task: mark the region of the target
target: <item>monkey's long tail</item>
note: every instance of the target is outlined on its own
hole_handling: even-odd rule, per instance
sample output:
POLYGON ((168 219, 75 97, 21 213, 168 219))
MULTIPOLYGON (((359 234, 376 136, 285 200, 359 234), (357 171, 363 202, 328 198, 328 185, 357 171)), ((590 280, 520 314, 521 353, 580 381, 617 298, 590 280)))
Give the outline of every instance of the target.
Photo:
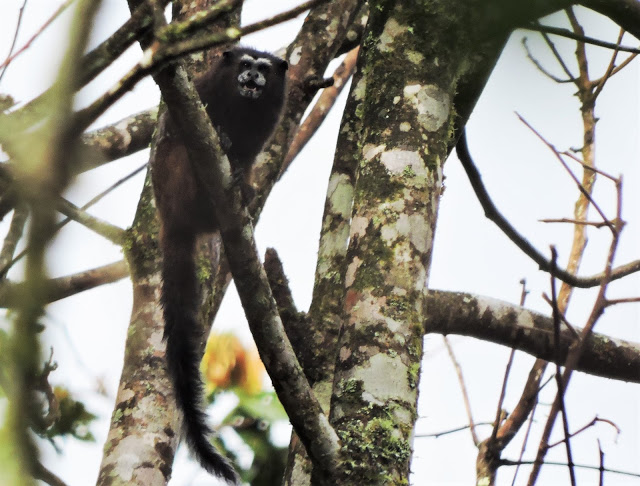
POLYGON ((162 239, 163 259, 162 274, 163 278, 162 297, 165 323, 164 338, 167 342, 166 353, 167 368, 173 384, 178 407, 182 410, 187 443, 201 465, 210 473, 221 477, 234 484, 238 484, 238 476, 234 469, 208 440, 212 432, 206 422, 206 415, 203 408, 203 385, 201 380, 199 367, 200 359, 201 327, 197 321, 198 291, 194 256, 195 236, 182 231, 164 232, 162 239))

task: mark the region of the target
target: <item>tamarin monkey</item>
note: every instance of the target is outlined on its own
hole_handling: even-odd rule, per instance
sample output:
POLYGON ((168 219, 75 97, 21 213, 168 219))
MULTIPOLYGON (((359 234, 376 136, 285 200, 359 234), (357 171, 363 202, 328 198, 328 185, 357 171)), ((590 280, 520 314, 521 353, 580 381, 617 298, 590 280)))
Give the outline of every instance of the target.
MULTIPOLYGON (((203 388, 199 370, 202 330, 197 318, 200 298, 194 256, 196 236, 214 231, 217 226, 212 202, 198 180, 176 126, 167 113, 161 120, 152 175, 156 201, 161 222, 160 243, 163 255, 162 270, 162 303, 164 312, 167 368, 174 387, 176 401, 184 416, 183 423, 186 439, 192 451, 202 466, 209 472, 234 483, 238 482, 237 473, 222 455, 214 448, 209 439, 212 430, 207 426, 205 412, 202 406, 203 388)), ((247 48, 238 47, 224 53, 218 62, 207 72, 195 81, 196 88, 217 133, 236 176, 242 176, 242 189, 248 188, 248 175, 256 157, 272 134, 280 118, 286 94, 286 80, 287 62, 270 54, 247 48)))

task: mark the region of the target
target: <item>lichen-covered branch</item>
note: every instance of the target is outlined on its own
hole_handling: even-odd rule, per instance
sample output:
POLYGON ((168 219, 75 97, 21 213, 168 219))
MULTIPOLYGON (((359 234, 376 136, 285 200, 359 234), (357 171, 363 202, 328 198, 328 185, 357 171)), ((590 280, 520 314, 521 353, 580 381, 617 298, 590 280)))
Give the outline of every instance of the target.
POLYGON ((251 220, 246 209, 242 207, 240 195, 232 180, 232 173, 228 160, 220 148, 218 138, 194 89, 187 77, 185 71, 177 65, 169 67, 154 76, 172 116, 182 130, 182 135, 194 168, 213 201, 228 263, 262 360, 273 381, 274 386, 292 424, 299 434, 313 459, 330 475, 336 468, 337 439, 311 390, 285 333, 263 268, 257 255, 251 220), (212 165, 212 159, 218 163, 212 165))
POLYGON ((108 240, 118 245, 122 244, 124 240, 125 231, 118 227, 96 217, 90 215, 85 211, 61 197, 56 202, 56 209, 66 216, 107 239, 108 240))
MULTIPOLYGON (((129 270, 127 265, 124 261, 120 261, 75 274, 63 277, 54 278, 47 281, 45 285, 44 298, 45 303, 50 303, 102 285, 115 282, 129 276, 129 270)), ((0 308, 15 307, 19 301, 21 294, 27 290, 25 284, 4 280, 0 285, 0 308)))
POLYGON ((152 108, 127 117, 112 124, 93 131, 84 133, 81 138, 82 146, 81 150, 82 154, 78 169, 82 172, 90 170, 112 161, 122 158, 149 147, 153 133, 155 129, 158 115, 158 106, 152 108))
MULTIPOLYGON (((565 359, 570 346, 575 343, 575 334, 565 328, 561 335, 561 340, 557 351, 553 341, 553 318, 496 299, 464 293, 436 291, 429 291, 426 303, 428 311, 424 323, 426 333, 455 334, 468 336, 516 349, 545 360, 554 360, 556 351, 565 359)), ((605 335, 594 333, 585 341, 585 349, 575 369, 583 372, 611 379, 640 383, 640 344, 613 338, 605 335)))
MULTIPOLYGON (((352 82, 350 94, 346 105, 328 186, 324 209, 313 293, 309 314, 311 324, 307 330, 307 338, 304 342, 305 350, 300 352, 314 356, 314 369, 312 373, 313 390, 326 413, 328 413, 333 383, 338 338, 343 321, 344 297, 344 281, 346 270, 345 260, 349 235, 349 226, 353 202, 357 163, 357 142, 361 127, 360 120, 356 114, 362 100, 355 95, 355 87, 362 75, 356 73, 352 82)), ((284 484, 288 486, 304 486, 311 483, 313 467, 307 454, 294 432, 290 445, 284 484)))

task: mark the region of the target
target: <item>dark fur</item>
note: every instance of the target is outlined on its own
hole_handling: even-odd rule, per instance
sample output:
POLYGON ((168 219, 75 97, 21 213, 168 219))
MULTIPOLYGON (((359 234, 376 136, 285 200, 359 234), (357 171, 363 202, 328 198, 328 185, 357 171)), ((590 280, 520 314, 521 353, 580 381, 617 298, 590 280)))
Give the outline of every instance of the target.
MULTIPOLYGON (((212 203, 198 182, 177 129, 168 114, 161 120, 152 175, 157 205, 162 225, 160 239, 163 254, 162 277, 162 302, 164 309, 167 368, 174 386, 176 401, 183 414, 187 442, 200 463, 207 471, 231 482, 238 482, 238 477, 233 468, 208 440, 212 430, 206 425, 206 416, 202 407, 203 389, 199 371, 202 330, 197 318, 199 295, 194 257, 196 237, 200 234, 213 231, 217 228, 212 203)), ((287 63, 269 54, 245 48, 237 48, 225 53, 218 63, 195 82, 196 88, 221 139, 223 147, 235 172, 242 172, 246 178, 255 158, 271 135, 279 120, 285 97, 287 63), (241 96, 238 90, 238 76, 240 72, 241 58, 244 54, 271 59, 272 65, 266 76, 267 83, 258 99, 241 96)))

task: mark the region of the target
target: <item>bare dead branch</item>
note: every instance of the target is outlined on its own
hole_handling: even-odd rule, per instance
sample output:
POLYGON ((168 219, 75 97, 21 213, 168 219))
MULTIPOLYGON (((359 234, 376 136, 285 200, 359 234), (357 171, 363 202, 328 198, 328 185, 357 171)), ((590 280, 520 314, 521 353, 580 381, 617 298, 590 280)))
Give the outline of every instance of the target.
POLYGON ((28 0, 24 0, 22 6, 20 7, 18 17, 14 31, 13 39, 6 59, 2 66, 2 70, 0 73, 0 83, 10 63, 10 59, 16 45, 22 22, 24 11, 28 0))
POLYGON ((568 157, 580 164, 587 172, 594 172, 614 182, 615 183, 618 179, 600 169, 594 166, 589 165, 577 157, 569 151, 564 151, 559 153, 568 157))
MULTIPOLYGON (((7 57, 1 65, 0 63, 0 68, 5 68, 17 57, 30 47, 33 41, 39 37, 46 28, 65 10, 76 0, 66 0, 54 13, 34 34, 23 46, 14 53, 7 56, 7 57)), ((13 46, 11 50, 13 50, 13 46)), ((21 11, 22 14, 22 8, 21 11)))
POLYGON ((546 223, 567 223, 575 225, 590 226, 594 227, 599 229, 604 227, 608 227, 608 224, 605 222, 597 222, 583 221, 570 218, 559 218, 555 219, 551 218, 546 218, 544 219, 540 219, 539 222, 546 223))
MULTIPOLYGON (((571 435, 569 431, 568 417, 564 398, 566 389, 561 372, 561 364, 562 354, 560 350, 560 328, 561 322, 556 291, 555 278, 551 275, 550 277, 552 314, 554 333, 553 343, 556 350, 556 355, 555 359, 556 371, 555 376, 557 388, 556 401, 559 409, 562 415, 562 420, 564 439, 571 485, 576 486, 576 482, 573 458, 570 442, 571 435)), ((552 255, 551 260, 553 268, 557 268, 557 250, 552 245, 551 250, 552 255)))
POLYGON ((565 70, 569 77, 565 79, 560 78, 554 75, 545 68, 538 59, 534 57, 528 46, 526 37, 523 37, 521 42, 525 50, 526 54, 528 58, 536 67, 539 71, 550 79, 557 83, 561 84, 568 83, 572 83, 576 80, 563 63, 562 64, 565 70))
MULTIPOLYGON (((545 461, 541 463, 537 461, 513 461, 505 459, 500 459, 500 465, 505 466, 532 465, 542 465, 566 467, 569 465, 566 463, 551 461, 545 461)), ((616 474, 635 477, 640 477, 640 474, 616 469, 606 468, 603 470, 612 474, 616 474)), ((573 466, 576 468, 586 469, 600 471, 602 467, 583 464, 574 464, 573 466)))
POLYGON ((640 297, 628 297, 630 298, 609 299, 606 300, 606 305, 608 306, 625 303, 636 303, 640 302, 640 297))
POLYGON ((547 446, 551 432, 561 405, 558 398, 568 385, 575 367, 586 347, 585 341, 590 337, 596 323, 606 308, 606 291, 611 280, 614 259, 623 226, 621 219, 622 203, 622 179, 616 182, 617 202, 616 218, 613 223, 612 237, 605 266, 605 277, 601 283, 590 315, 579 339, 570 347, 564 362, 565 368, 562 378, 563 389, 558 391, 547 420, 542 435, 536 456, 536 460, 529 477, 528 486, 534 486, 548 448, 547 446))
MULTIPOLYGON (((551 267, 550 262, 540 253, 533 246, 528 240, 518 233, 515 229, 498 210, 494 204, 482 182, 481 177, 470 155, 466 141, 466 135, 462 134, 456 147, 459 159, 462 164, 487 218, 494 222, 517 247, 534 260, 542 271, 550 272, 551 267)), ((578 277, 559 268, 555 276, 569 285, 580 288, 587 288, 599 285, 606 275, 602 273, 587 277, 578 277)), ((640 259, 612 269, 611 277, 613 281, 630 274, 640 271, 640 259)))
POLYGON ((559 151, 522 117, 517 112, 516 114, 521 122, 531 130, 554 154, 556 158, 566 170, 576 185, 579 190, 587 199, 600 215, 602 218, 604 223, 614 232, 614 225, 607 217, 599 206, 592 197, 590 193, 573 173, 561 156, 559 151))
POLYGON ((471 435, 474 445, 478 446, 480 442, 475 429, 476 427, 472 414, 470 401, 463 375, 461 367, 449 342, 445 334, 443 338, 444 343, 455 370, 461 390, 469 424, 471 435))
POLYGON ((564 37, 601 47, 639 54, 640 53, 640 49, 634 47, 620 46, 614 43, 603 41, 599 39, 587 36, 582 36, 567 29, 543 25, 541 24, 532 24, 521 28, 564 37))
MULTIPOLYGON (((615 62, 619 53, 619 49, 615 49, 611 57, 610 62, 606 70, 604 75, 599 79, 593 82, 593 86, 595 86, 595 89, 593 93, 593 97, 594 99, 598 97, 607 81, 612 75, 615 67, 615 62)), ((620 46, 623 37, 625 32, 623 29, 620 29, 619 35, 615 45, 620 46)))
MULTIPOLYGON (((442 436, 451 434, 471 428, 471 425, 465 425, 456 428, 440 432, 427 434, 428 433, 420 434, 415 434, 415 438, 438 438, 442 436)), ((474 424, 476 427, 483 426, 492 426, 495 424, 491 422, 482 422, 474 424)))
MULTIPOLYGON (((621 432, 620 428, 616 424, 610 420, 600 418, 596 416, 588 423, 576 431, 570 434, 570 437, 574 437, 580 434, 586 430, 596 425, 597 423, 602 422, 608 424, 613 427, 616 431, 616 435, 619 436, 621 432)), ((556 442, 548 445, 550 449, 555 447, 565 442, 566 438, 556 442)))

